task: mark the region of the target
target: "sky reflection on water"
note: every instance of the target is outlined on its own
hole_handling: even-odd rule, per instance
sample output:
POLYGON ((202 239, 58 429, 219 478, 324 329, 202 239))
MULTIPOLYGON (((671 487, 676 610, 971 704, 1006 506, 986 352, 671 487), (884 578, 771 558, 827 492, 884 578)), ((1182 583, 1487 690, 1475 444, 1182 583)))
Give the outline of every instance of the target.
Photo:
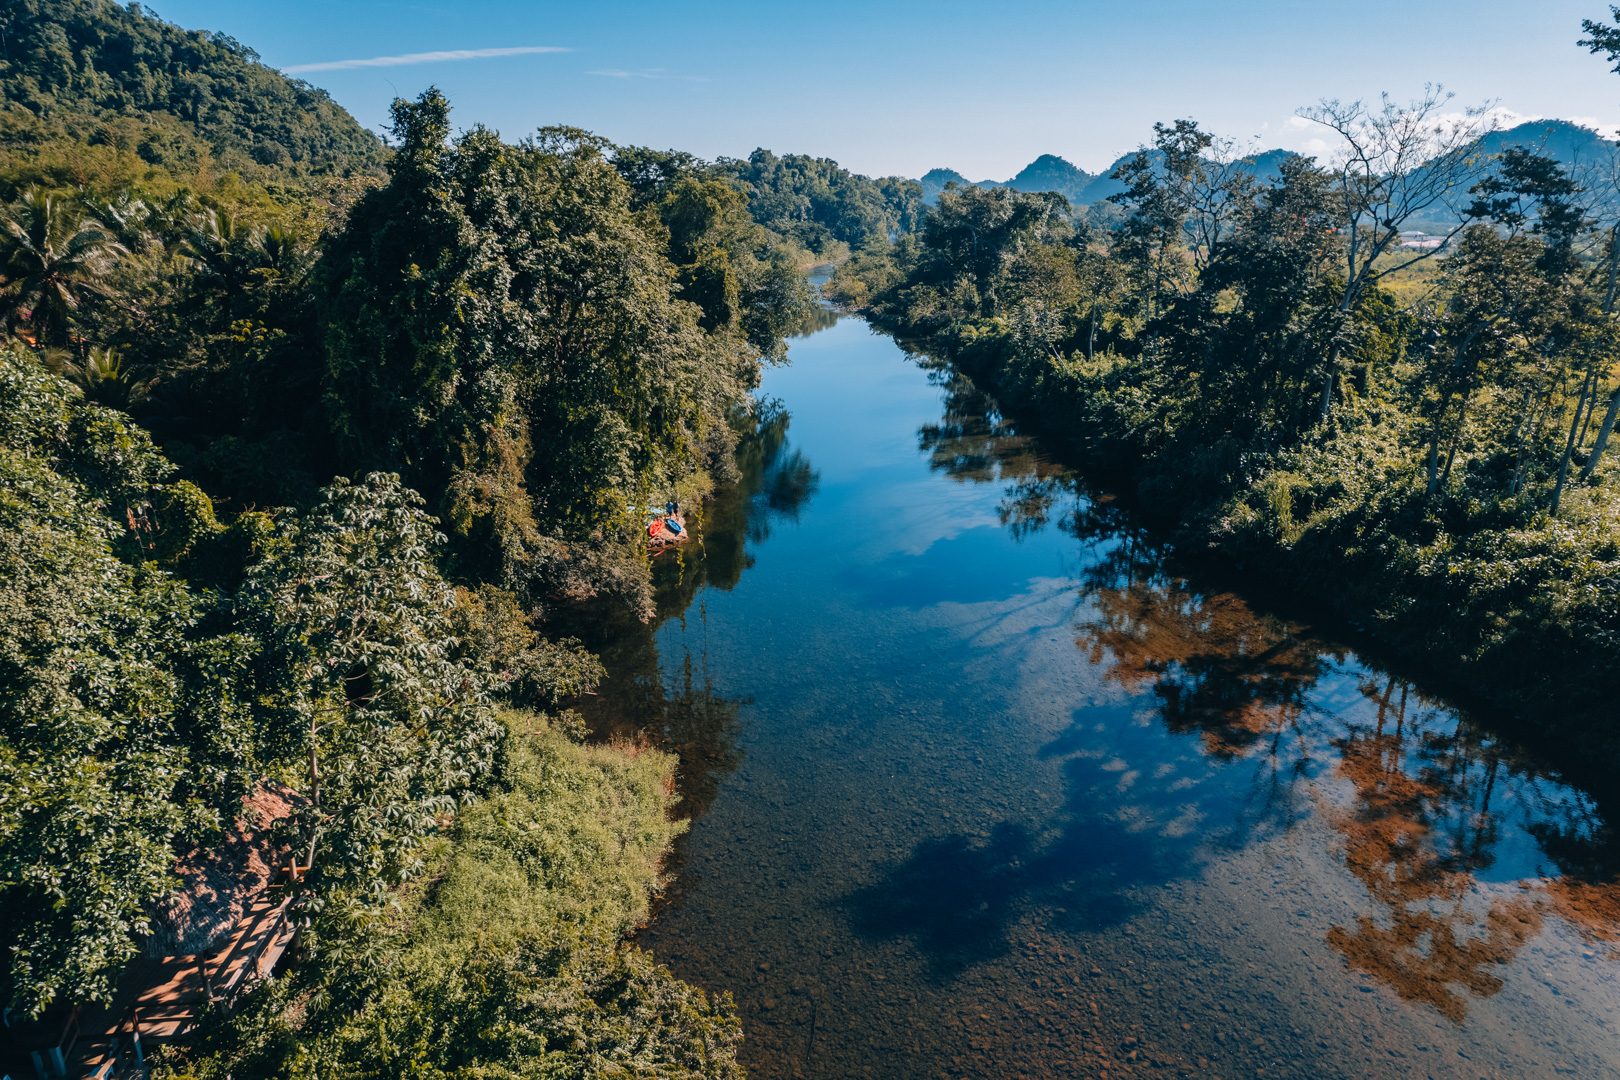
POLYGON ((1307 630, 1177 577, 1159 546, 1047 459, 958 374, 920 367, 857 321, 845 320, 795 344, 793 366, 768 373, 765 392, 778 401, 744 449, 742 486, 705 508, 700 541, 662 567, 659 625, 626 629, 607 652, 613 679, 590 711, 598 729, 641 729, 683 753, 685 812, 696 819, 679 850, 669 902, 644 936, 678 974, 737 994, 749 1036, 745 1059, 759 1076, 1110 1075, 1153 1066, 1219 1075, 1497 1075, 1506 1072, 1605 1074, 1620 1069, 1615 842, 1596 800, 1552 777, 1517 746, 1307 630))

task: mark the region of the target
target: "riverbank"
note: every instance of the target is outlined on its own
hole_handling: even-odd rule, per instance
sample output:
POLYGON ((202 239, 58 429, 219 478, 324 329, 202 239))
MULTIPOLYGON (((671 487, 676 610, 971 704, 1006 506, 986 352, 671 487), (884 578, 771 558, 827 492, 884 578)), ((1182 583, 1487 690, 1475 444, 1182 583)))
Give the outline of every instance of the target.
POLYGON ((610 674, 588 711, 594 726, 679 749, 686 834, 678 843, 667 903, 638 939, 685 981, 734 994, 746 1033, 739 1055, 753 1077, 1187 1075, 1462 1077, 1612 1072, 1616 1015, 1603 905, 1615 896, 1603 808, 1503 735, 1335 640, 1255 609, 1202 574, 1191 581, 1115 501, 1100 497, 958 370, 916 365, 889 336, 849 317, 791 344, 792 364, 767 369, 760 394, 780 409, 735 500, 707 505, 693 544, 659 567, 660 620, 601 652, 610 674))
MULTIPOLYGON (((1435 559, 1418 538, 1369 504, 1357 519, 1310 523, 1294 504, 1285 470, 1277 469, 1245 492, 1186 486, 1110 415, 1111 403, 1098 399, 1096 377, 1056 358, 1018 356, 1002 336, 928 332, 890 307, 870 303, 847 306, 918 353, 945 357, 993 396, 1022 429, 1037 436, 1054 456, 1119 497, 1144 524, 1173 541, 1179 560, 1290 618, 1307 621, 1469 709, 1526 744, 1576 782, 1600 792, 1612 791, 1620 754, 1620 732, 1607 712, 1620 694, 1620 664, 1601 626, 1582 638, 1574 619, 1620 624, 1620 596, 1598 594, 1584 611, 1571 612, 1562 597, 1540 595, 1560 565, 1535 531, 1510 528, 1466 539, 1472 561, 1435 559), (1493 605, 1505 596, 1517 606, 1493 605)), ((1614 580, 1614 551, 1594 588, 1614 580)), ((1369 490, 1399 477, 1362 477, 1369 490)))
POLYGON ((421 884, 398 891, 391 909, 354 957, 293 966, 240 1001, 235 1012, 212 1012, 190 1042, 165 1047, 154 1073, 170 1080, 299 1075, 304 1061, 377 1075, 452 1074, 481 1071, 493 1060, 503 1075, 576 1075, 580 1059, 608 1071, 657 1070, 668 1076, 742 1078, 734 1060, 741 1029, 727 996, 709 996, 674 979, 655 957, 625 941, 648 918, 665 882, 665 856, 685 825, 673 817, 674 758, 630 743, 584 746, 535 714, 508 711, 501 783, 481 799, 462 807, 454 825, 425 850, 421 884), (321 993, 343 995, 343 1009, 309 1016, 308 1000, 321 993))

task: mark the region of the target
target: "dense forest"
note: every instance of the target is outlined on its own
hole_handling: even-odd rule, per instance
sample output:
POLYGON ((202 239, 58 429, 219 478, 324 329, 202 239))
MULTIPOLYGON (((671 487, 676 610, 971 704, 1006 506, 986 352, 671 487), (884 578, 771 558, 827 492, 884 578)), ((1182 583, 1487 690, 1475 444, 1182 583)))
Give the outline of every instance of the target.
POLYGON ((388 1073, 477 1069, 488 1075, 577 1075, 587 1068, 731 1076, 739 1030, 729 1003, 683 985, 626 939, 656 896, 677 822, 673 758, 649 746, 587 746, 570 704, 597 684, 602 664, 562 629, 588 599, 632 622, 653 612, 642 508, 723 493, 750 461, 759 373, 814 309, 803 271, 814 253, 889 238, 912 223, 917 185, 855 177, 830 162, 757 153, 747 164, 616 145, 580 129, 548 128, 516 143, 479 126, 458 133, 438 91, 395 103, 389 140, 373 138, 320 91, 270 70, 232 39, 173 27, 132 4, 6 5, 0 143, 0 471, 0 930, 5 1004, 19 1017, 112 999, 125 966, 170 932, 188 861, 227 848, 266 801, 285 809, 266 829, 291 866, 300 962, 203 1028, 162 1067, 193 1076, 314 1076, 343 1061, 388 1073))
MULTIPOLYGON (((1518 146, 1492 157, 1475 153, 1486 116, 1440 125, 1449 100, 1438 90, 1413 103, 1326 103, 1310 114, 1351 147, 1338 161, 1291 157, 1264 183, 1191 120, 1157 126, 1153 143, 1115 169, 1117 229, 1077 221, 1061 196, 1001 188, 947 187, 917 234, 863 251, 840 270, 833 291, 920 347, 952 356, 1087 468, 1132 492, 1142 513, 1177 532, 1189 553, 1211 552, 1278 595, 1334 615, 1463 689, 1583 752, 1569 757, 1580 772, 1615 759, 1620 733, 1604 717, 1620 689, 1620 507, 1612 439, 1620 402, 1615 350, 1620 231, 1606 191, 1586 188, 1559 162, 1518 146), (1466 208, 1443 246, 1405 247, 1408 223, 1450 201, 1466 208)), ((1616 55, 1612 30, 1589 25, 1594 47, 1616 55)))

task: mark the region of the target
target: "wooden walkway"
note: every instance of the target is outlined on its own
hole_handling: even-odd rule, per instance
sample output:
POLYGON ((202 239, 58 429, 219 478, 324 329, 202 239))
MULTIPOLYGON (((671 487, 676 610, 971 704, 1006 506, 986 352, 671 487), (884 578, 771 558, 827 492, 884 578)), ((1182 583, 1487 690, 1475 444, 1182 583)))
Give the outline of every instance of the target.
POLYGON ((132 1061, 135 1039, 144 1049, 188 1035, 209 1005, 229 1003, 240 991, 272 972, 292 940, 295 929, 288 919, 286 890, 272 887, 258 894, 226 940, 211 952, 137 959, 122 974, 114 999, 109 1005, 86 1008, 80 1018, 80 1041, 73 1057, 86 1077, 121 1076, 132 1061))

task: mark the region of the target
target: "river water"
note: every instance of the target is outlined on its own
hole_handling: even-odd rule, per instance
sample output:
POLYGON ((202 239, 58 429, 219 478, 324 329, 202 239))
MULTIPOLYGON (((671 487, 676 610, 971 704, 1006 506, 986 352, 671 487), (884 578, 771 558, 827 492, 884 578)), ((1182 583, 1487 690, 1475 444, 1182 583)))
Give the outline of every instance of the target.
POLYGON ((599 730, 641 731, 682 753, 683 812, 694 819, 675 856, 668 899, 642 938, 680 977, 735 996, 747 1030, 743 1059, 755 1076, 1406 1076, 1620 1075, 1620 900, 1613 841, 1596 798, 1562 782, 1516 746, 1336 644, 1172 573, 1163 550, 1027 439, 958 373, 920 364, 859 320, 830 318, 764 379, 761 429, 744 444, 741 484, 704 508, 697 542, 659 566, 660 621, 607 647, 611 678, 591 712, 599 730))

